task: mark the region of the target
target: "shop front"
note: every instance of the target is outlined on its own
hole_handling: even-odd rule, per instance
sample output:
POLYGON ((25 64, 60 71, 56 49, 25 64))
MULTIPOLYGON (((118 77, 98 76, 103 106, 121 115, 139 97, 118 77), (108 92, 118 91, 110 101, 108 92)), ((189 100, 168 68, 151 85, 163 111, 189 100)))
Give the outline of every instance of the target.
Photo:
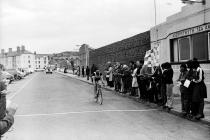
POLYGON ((178 13, 167 18, 166 22, 151 28, 151 48, 158 48, 159 60, 158 60, 160 64, 166 62, 170 62, 172 65, 175 73, 174 76, 174 82, 178 78, 179 72, 179 68, 180 64, 185 62, 191 59, 196 58, 198 59, 205 73, 205 81, 208 87, 208 100, 210 100, 210 42, 210 1, 206 1, 206 5, 198 4, 187 5, 182 8, 181 12, 178 13))

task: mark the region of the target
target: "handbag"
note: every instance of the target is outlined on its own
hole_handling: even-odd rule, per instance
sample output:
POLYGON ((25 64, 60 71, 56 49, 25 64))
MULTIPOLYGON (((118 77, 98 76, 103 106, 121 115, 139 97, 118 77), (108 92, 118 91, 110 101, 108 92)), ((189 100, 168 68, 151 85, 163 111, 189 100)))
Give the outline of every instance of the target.
POLYGON ((190 80, 186 79, 184 83, 184 85, 187 89, 188 88, 191 82, 190 80))

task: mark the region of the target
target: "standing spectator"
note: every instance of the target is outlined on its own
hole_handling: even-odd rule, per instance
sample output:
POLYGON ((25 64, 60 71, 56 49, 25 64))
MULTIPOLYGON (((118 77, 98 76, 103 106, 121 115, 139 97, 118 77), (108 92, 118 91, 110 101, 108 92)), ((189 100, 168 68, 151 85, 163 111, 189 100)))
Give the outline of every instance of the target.
POLYGON ((124 93, 127 94, 125 93, 129 92, 130 88, 130 81, 132 81, 130 74, 130 71, 127 65, 123 65, 123 72, 122 79, 124 87, 124 93))
POLYGON ((189 99, 188 96, 189 92, 187 88, 187 87, 184 86, 184 83, 187 77, 187 75, 188 73, 186 64, 181 64, 180 67, 180 73, 179 77, 177 81, 178 81, 180 85, 181 101, 182 112, 184 116, 187 115, 187 107, 186 107, 188 103, 189 99))
POLYGON ((123 69, 123 65, 121 64, 120 63, 120 67, 119 70, 120 68, 119 72, 120 84, 120 92, 123 93, 124 93, 124 84, 122 79, 124 71, 123 69))
POLYGON ((195 119, 205 118, 204 117, 204 112, 203 114, 204 106, 204 98, 207 98, 207 91, 206 86, 204 82, 204 72, 200 66, 199 61, 198 63, 197 59, 194 59, 193 62, 193 66, 194 70, 196 73, 195 78, 193 80, 194 84, 192 97, 192 114, 193 114, 195 119))
POLYGON ((132 75, 134 70, 134 61, 130 61, 129 64, 130 78, 130 80, 128 84, 129 85, 129 89, 130 95, 134 94, 132 92, 132 79, 133 79, 132 75))
POLYGON ((166 94, 167 100, 165 105, 166 109, 167 107, 169 112, 172 108, 173 102, 173 70, 170 63, 166 62, 164 67, 163 74, 163 81, 166 86, 166 94))
POLYGON ((85 75, 85 70, 83 65, 82 67, 82 77, 86 76, 85 75))
POLYGON ((148 76, 149 74, 149 69, 147 63, 148 65, 147 59, 146 61, 145 59, 144 64, 141 69, 140 72, 140 92, 142 97, 140 97, 141 99, 147 101, 149 98, 147 90, 149 86, 148 76))
POLYGON ((111 62, 108 62, 108 69, 107 73, 108 77, 108 82, 110 87, 114 87, 113 76, 113 70, 111 62))
POLYGON ((90 72, 90 70, 88 66, 86 68, 86 72, 87 80, 89 80, 90 72))
POLYGON ((77 71, 78 78, 80 75, 80 66, 78 66, 77 71))
MULTIPOLYGON (((141 68, 142 70, 142 65, 143 65, 142 61, 138 61, 136 62, 137 68, 137 79, 139 91, 140 91, 140 85, 141 87, 140 83, 141 84, 140 76, 141 78, 140 74, 141 68)), ((141 92, 139 92, 139 97, 142 98, 142 96, 141 92)))
POLYGON ((120 64, 118 61, 115 66, 115 68, 113 72, 114 77, 115 91, 120 91, 121 87, 121 83, 120 70, 120 64))
POLYGON ((155 86, 155 92, 154 90, 155 98, 155 102, 159 105, 161 105, 161 93, 162 79, 162 71, 160 66, 157 66, 155 69, 155 71, 152 76, 154 78, 155 86))
POLYGON ((134 65, 134 69, 132 75, 132 87, 131 96, 138 96, 138 88, 137 75, 137 71, 139 66, 140 66, 138 62, 138 66, 134 65))
MULTIPOLYGON (((192 119, 192 113, 191 115, 192 107, 192 96, 194 85, 194 84, 195 83, 191 82, 188 88, 187 87, 188 94, 186 94, 185 109, 187 116, 188 119, 192 119)), ((187 80, 191 81, 195 78, 193 77, 196 77, 196 74, 194 70, 193 69, 193 62, 194 61, 190 60, 188 61, 187 62, 187 68, 189 69, 186 77, 187 80)))
POLYGON ((94 63, 91 68, 91 80, 93 83, 93 79, 92 76, 97 69, 97 68, 94 63))
POLYGON ((74 76, 74 70, 75 70, 74 66, 72 68, 73 74, 74 76))
POLYGON ((105 75, 106 78, 107 86, 110 86, 109 80, 109 76, 108 71, 109 67, 107 66, 108 67, 104 70, 106 71, 104 71, 106 76, 105 75))

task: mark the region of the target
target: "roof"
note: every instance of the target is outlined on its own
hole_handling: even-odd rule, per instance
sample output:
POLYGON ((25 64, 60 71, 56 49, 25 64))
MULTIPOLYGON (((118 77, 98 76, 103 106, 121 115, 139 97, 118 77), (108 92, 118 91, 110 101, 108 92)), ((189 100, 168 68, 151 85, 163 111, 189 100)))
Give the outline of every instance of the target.
POLYGON ((18 51, 13 51, 9 53, 8 51, 7 55, 8 57, 19 56, 22 54, 34 54, 29 51, 25 50, 26 51, 20 51, 20 53, 16 52, 18 51))
POLYGON ((50 56, 50 54, 36 54, 35 56, 36 58, 39 57, 50 56))

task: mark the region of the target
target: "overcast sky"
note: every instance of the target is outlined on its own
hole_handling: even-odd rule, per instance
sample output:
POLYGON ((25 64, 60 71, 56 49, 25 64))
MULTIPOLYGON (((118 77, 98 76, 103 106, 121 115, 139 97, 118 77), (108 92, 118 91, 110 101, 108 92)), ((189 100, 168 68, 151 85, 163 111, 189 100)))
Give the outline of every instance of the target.
MULTIPOLYGON (((36 51, 39 53, 53 53, 65 51, 71 51, 77 49, 76 45, 79 45, 85 43, 90 45, 91 47, 96 48, 115 42, 148 30, 155 25, 154 10, 154 0, 0 0, 0 47, 6 49, 11 48, 15 49, 19 45, 25 45, 27 50, 36 51)), ((156 0, 157 4, 157 23, 164 22, 167 16, 169 16, 180 11, 183 5, 180 0, 156 0)))

